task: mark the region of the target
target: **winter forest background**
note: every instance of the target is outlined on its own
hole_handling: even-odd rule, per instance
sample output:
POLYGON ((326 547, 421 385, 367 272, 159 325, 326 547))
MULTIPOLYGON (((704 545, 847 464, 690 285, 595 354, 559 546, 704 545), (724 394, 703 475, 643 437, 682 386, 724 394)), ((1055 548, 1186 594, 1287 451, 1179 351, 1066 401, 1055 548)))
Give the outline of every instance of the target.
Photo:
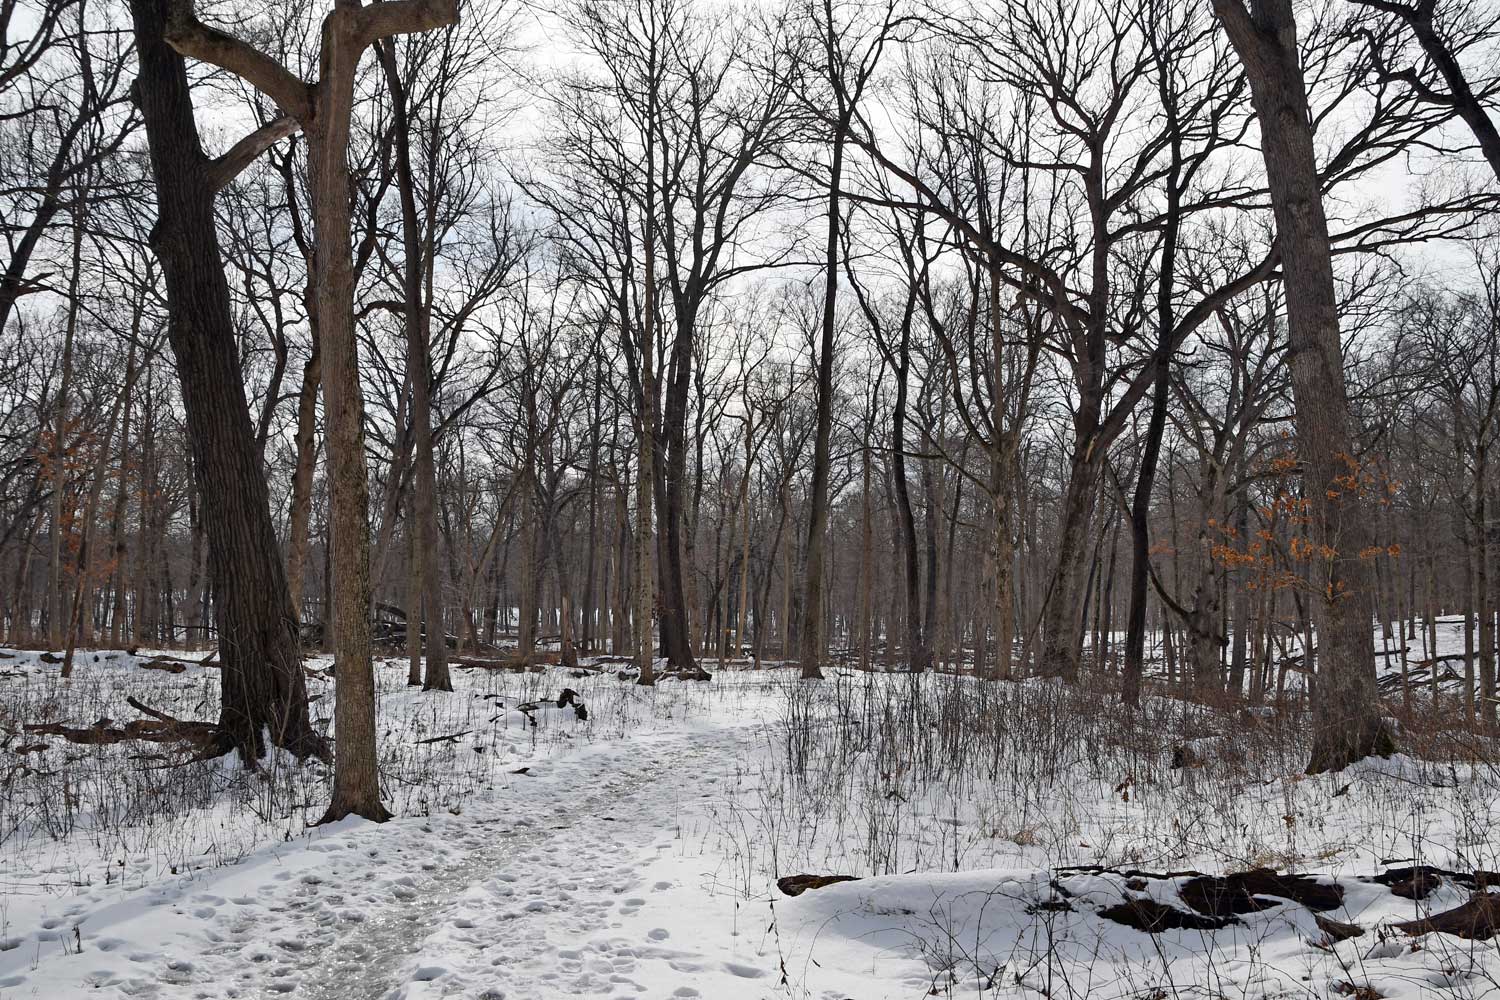
POLYGON ((1500 8, 1479 0, 571 0, 547 7, 500 0, 239 4, 164 0, 0 0, 0 995, 325 996, 1500 996, 1497 863, 1500 435, 1500 8))

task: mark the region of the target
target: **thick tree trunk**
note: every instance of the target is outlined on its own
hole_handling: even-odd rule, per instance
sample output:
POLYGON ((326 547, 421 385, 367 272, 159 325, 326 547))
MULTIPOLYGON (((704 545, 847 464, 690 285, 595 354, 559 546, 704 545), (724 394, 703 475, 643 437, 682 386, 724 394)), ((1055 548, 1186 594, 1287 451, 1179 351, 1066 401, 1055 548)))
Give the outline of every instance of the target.
POLYGON ((313 121, 303 126, 309 148, 309 175, 313 216, 326 449, 330 494, 332 596, 331 633, 337 684, 335 711, 336 757, 333 796, 324 823, 354 814, 380 822, 391 816, 381 802, 376 748, 375 695, 370 626, 368 479, 364 446, 364 406, 359 374, 353 310, 354 280, 350 242, 350 185, 347 159, 355 68, 361 52, 348 23, 349 8, 337 8, 325 22, 321 51, 322 74, 313 121))
POLYGON ((1057 565, 1051 591, 1045 602, 1040 669, 1042 676, 1060 678, 1071 683, 1079 676, 1083 622, 1083 607, 1086 591, 1085 575, 1093 504, 1097 493, 1098 461, 1086 449, 1073 455, 1069 478, 1062 502, 1059 531, 1057 565))
POLYGON ((1311 533, 1316 552, 1309 582, 1318 623, 1319 665, 1314 709, 1316 732, 1308 769, 1310 773, 1339 769, 1373 753, 1389 752, 1392 743, 1381 722, 1377 698, 1372 628, 1373 573, 1364 552, 1372 541, 1369 517, 1362 502, 1342 358, 1332 261, 1291 0, 1253 0, 1248 11, 1239 0, 1214 0, 1214 7, 1246 69, 1257 117, 1282 259, 1289 326, 1288 354, 1295 402, 1296 446, 1303 470, 1304 494, 1311 502, 1311 533))
POLYGON ((225 738, 219 750, 237 749, 249 760, 264 753, 263 737, 300 756, 327 752, 311 726, 292 605, 270 515, 266 483, 257 455, 239 364, 227 286, 218 245, 213 206, 214 192, 196 130, 184 60, 162 41, 169 0, 131 0, 139 63, 136 91, 146 125, 160 216, 151 242, 163 266, 169 309, 168 337, 175 356, 203 508, 218 624, 222 699, 219 723, 225 738))
POLYGON ((689 613, 684 562, 687 478, 687 447, 686 424, 695 332, 690 319, 679 316, 669 361, 660 438, 657 443, 663 466, 657 471, 661 480, 660 511, 661 529, 658 535, 659 582, 658 625, 663 654, 671 665, 690 672, 697 669, 689 632, 689 613))

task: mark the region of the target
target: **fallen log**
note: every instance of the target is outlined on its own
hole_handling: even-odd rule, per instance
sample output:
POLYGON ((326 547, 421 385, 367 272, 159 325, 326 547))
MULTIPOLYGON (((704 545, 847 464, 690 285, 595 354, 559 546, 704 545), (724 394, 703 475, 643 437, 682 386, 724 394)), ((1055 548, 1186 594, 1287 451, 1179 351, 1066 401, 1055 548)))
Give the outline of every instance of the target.
POLYGON ((1434 932, 1447 933, 1463 939, 1485 941, 1500 934, 1500 895, 1479 891, 1467 902, 1455 908, 1420 919, 1393 924, 1396 929, 1412 935, 1416 935, 1434 932))
POLYGON ((816 889, 839 883, 858 881, 858 877, 846 875, 824 875, 798 874, 780 877, 776 883, 779 890, 784 894, 791 897, 795 897, 810 889, 816 889))
POLYGON ((1180 897, 1199 913, 1219 917, 1255 912, 1279 905, 1284 900, 1294 901, 1316 912, 1335 909, 1343 904, 1343 889, 1336 885, 1326 885, 1309 876, 1280 874, 1267 867, 1221 876, 1202 876, 1189 880, 1179 890, 1180 897))
POLYGON ((161 743, 188 743, 201 750, 213 745, 220 735, 220 727, 214 723, 178 719, 143 704, 133 697, 127 697, 127 703, 151 718, 133 720, 116 729, 111 718, 101 718, 88 727, 72 727, 60 722, 24 724, 23 729, 31 734, 59 736, 69 742, 82 745, 109 745, 134 740, 161 743))
POLYGON ((1233 917, 1215 917, 1173 907, 1149 898, 1130 897, 1119 903, 1099 910, 1099 916, 1132 928, 1153 934, 1166 930, 1184 929, 1189 930, 1217 930, 1239 921, 1233 917))
POLYGON ((1392 867, 1365 880, 1389 887, 1393 894, 1415 900, 1423 899, 1445 879, 1461 884, 1472 891, 1492 887, 1500 887, 1500 872, 1480 869, 1469 872, 1454 870, 1428 865, 1392 867))
POLYGON ((657 674, 658 679, 671 679, 697 681, 708 681, 712 680, 712 674, 700 666, 695 666, 691 668, 682 667, 665 669, 657 674))
POLYGON ((1323 931, 1329 944, 1335 944, 1356 937, 1362 936, 1365 932, 1363 928, 1356 924, 1337 921, 1319 914, 1314 914, 1314 920, 1319 929, 1323 931))
POLYGON ((545 668, 541 663, 531 662, 523 658, 517 658, 506 660, 492 660, 469 657, 452 657, 449 662, 456 667, 466 669, 480 669, 502 671, 517 673, 541 673, 545 668))
POLYGON ((185 672, 187 668, 185 663, 165 658, 147 660, 139 665, 142 669, 163 671, 174 674, 179 674, 185 672))
POLYGON ((221 666, 216 659, 216 653, 210 653, 201 660, 195 660, 163 654, 154 655, 140 664, 143 669, 157 669, 177 673, 189 667, 212 667, 217 668, 221 666))

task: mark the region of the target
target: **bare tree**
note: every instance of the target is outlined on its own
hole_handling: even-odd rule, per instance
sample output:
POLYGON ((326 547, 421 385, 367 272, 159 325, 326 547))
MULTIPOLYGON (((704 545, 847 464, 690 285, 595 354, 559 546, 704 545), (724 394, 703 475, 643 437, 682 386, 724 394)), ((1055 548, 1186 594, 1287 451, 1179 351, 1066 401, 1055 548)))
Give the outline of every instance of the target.
POLYGON ((363 438, 363 400, 358 376, 353 307, 353 263, 349 240, 351 216, 347 157, 357 64, 365 49, 393 35, 430 30, 454 23, 458 18, 457 0, 395 0, 364 8, 355 0, 341 0, 323 22, 319 80, 311 85, 250 44, 199 22, 190 0, 174 0, 164 36, 178 52, 228 69, 261 91, 300 125, 308 143, 315 241, 316 293, 333 512, 333 645, 337 660, 336 763, 333 799, 323 821, 337 820, 352 813, 380 822, 390 816, 380 800, 375 741, 374 682, 370 648, 368 494, 363 438))
POLYGON ((145 119, 157 189, 158 217, 152 242, 166 278, 169 318, 168 331, 177 364, 199 486, 205 506, 211 571, 214 578, 222 672, 221 750, 238 749, 248 761, 261 757, 267 731, 273 742, 302 756, 326 752, 310 723, 294 612, 270 516, 268 495, 249 418, 214 215, 214 194, 258 153, 296 127, 292 119, 277 119, 252 133, 217 159, 205 156, 199 140, 184 61, 163 39, 171 0, 134 0, 132 6, 140 63, 136 89, 145 119))
POLYGON ((1319 667, 1315 707, 1317 728, 1308 768, 1310 773, 1340 769, 1372 753, 1389 752, 1391 744, 1378 707, 1372 633, 1374 573, 1367 552, 1373 540, 1361 465, 1357 456, 1344 373, 1331 247, 1291 0, 1217 0, 1213 7, 1244 65, 1260 127, 1261 147, 1272 198, 1286 294, 1289 360, 1296 406, 1297 450, 1311 512, 1311 535, 1318 554, 1310 582, 1316 609, 1319 667))
POLYGON ((1500 94, 1500 78, 1484 79, 1476 89, 1461 61, 1467 53, 1485 43, 1493 43, 1500 31, 1500 14, 1466 2, 1439 3, 1434 0, 1352 0, 1356 5, 1385 16, 1383 25, 1356 27, 1367 41, 1374 74, 1380 81, 1405 85, 1420 102, 1451 111, 1466 123, 1496 178, 1500 180, 1500 135, 1487 108, 1500 94), (1391 63, 1404 55, 1399 28, 1404 28, 1417 44, 1426 65, 1395 67, 1391 63))

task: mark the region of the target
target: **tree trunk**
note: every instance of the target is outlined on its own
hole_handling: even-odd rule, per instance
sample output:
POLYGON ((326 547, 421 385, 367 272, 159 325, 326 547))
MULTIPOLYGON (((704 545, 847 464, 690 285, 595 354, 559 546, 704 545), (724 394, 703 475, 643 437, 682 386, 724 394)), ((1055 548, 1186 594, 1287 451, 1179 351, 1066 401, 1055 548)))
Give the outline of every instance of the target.
POLYGON ((874 532, 871 483, 872 477, 872 462, 870 446, 867 432, 861 453, 861 540, 860 573, 858 584, 858 623, 857 628, 858 666, 861 671, 869 671, 871 667, 872 608, 874 585, 874 532))
POLYGON ((65 631, 63 563, 63 538, 70 530, 71 512, 66 509, 65 501, 68 494, 68 442, 70 434, 69 400, 73 371, 74 348, 79 312, 79 285, 81 274, 81 254, 84 226, 84 191, 79 191, 73 214, 71 263, 62 351, 59 389, 54 404, 53 438, 49 465, 53 487, 50 541, 50 563, 48 605, 49 642, 53 649, 60 649, 66 639, 65 631))
POLYGON ((1490 541, 1492 529, 1488 519, 1488 447, 1482 437, 1476 450, 1474 495, 1475 542, 1474 549, 1474 598, 1478 621, 1478 685, 1475 700, 1478 722, 1487 724, 1493 720, 1493 705, 1490 699, 1495 677, 1495 644, 1496 640, 1495 609, 1491 587, 1490 560, 1490 541))
POLYGON ((136 88, 147 132, 160 215, 151 242, 163 266, 169 310, 168 337, 176 359, 192 452, 203 504, 218 629, 221 670, 220 752, 236 749, 249 761, 264 755, 264 733, 276 744, 300 756, 327 752, 312 728, 296 633, 296 621, 270 515, 266 482, 255 448, 214 217, 214 192, 196 130, 184 60, 162 41, 170 0, 132 0, 139 66, 136 88))
POLYGON ((1085 574, 1093 503, 1097 492, 1098 461, 1085 450, 1075 452, 1070 463, 1070 473, 1062 501, 1058 545, 1057 567, 1051 591, 1045 601, 1040 671, 1043 676, 1060 678, 1070 683, 1077 680, 1079 674, 1083 619, 1083 605, 1086 592, 1085 574))
POLYGON ((1304 494, 1311 502, 1311 532, 1317 558, 1310 583, 1317 616, 1320 665, 1314 709, 1316 730, 1308 772, 1336 771, 1370 754, 1390 752, 1391 741, 1382 724, 1377 700, 1372 627, 1373 574, 1364 553, 1371 540, 1370 520, 1362 500, 1342 360, 1338 313, 1330 248, 1291 0, 1254 0, 1248 11, 1239 0, 1214 0, 1214 7, 1246 69, 1257 117, 1282 259, 1289 328, 1288 354, 1295 404, 1296 445, 1303 470, 1304 494))
POLYGON ((313 122, 303 125, 309 148, 309 176, 313 217, 326 450, 330 497, 332 595, 331 632, 337 686, 335 710, 336 753, 333 798, 322 822, 329 822, 354 814, 379 822, 391 817, 380 799, 375 717, 375 690, 370 633, 368 483, 364 444, 364 406, 359 374, 353 310, 354 286, 350 234, 350 181, 347 161, 354 76, 360 50, 347 25, 350 8, 336 8, 325 22, 321 53, 322 73, 313 122))
POLYGON ((298 398, 295 438, 295 464, 288 521, 287 580, 295 614, 294 620, 300 623, 305 589, 305 576, 309 553, 313 482, 317 458, 315 436, 317 393, 321 377, 321 356, 314 317, 310 315, 311 352, 303 370, 303 378, 298 398))
POLYGON ((430 266, 433 253, 429 232, 426 239, 418 215, 410 146, 410 127, 406 89, 396 65, 394 43, 388 39, 376 46, 391 95, 397 182, 401 206, 404 260, 403 275, 403 316, 407 337, 407 378, 411 385, 410 416, 415 464, 410 513, 416 549, 410 570, 421 596, 420 608, 414 601, 409 609, 409 629, 415 621, 425 623, 425 669, 422 690, 452 691, 448 666, 436 510, 436 490, 431 407, 431 311, 429 298, 424 293, 424 274, 430 266))
POLYGON ((824 550, 827 534, 833 394, 833 356, 836 327, 836 306, 841 216, 839 190, 848 117, 840 107, 841 114, 833 137, 829 185, 827 195, 827 219, 824 270, 824 296, 817 366, 816 401, 816 420, 804 586, 804 603, 806 610, 800 648, 801 676, 805 679, 822 679, 821 663, 826 653, 823 616, 824 550))

